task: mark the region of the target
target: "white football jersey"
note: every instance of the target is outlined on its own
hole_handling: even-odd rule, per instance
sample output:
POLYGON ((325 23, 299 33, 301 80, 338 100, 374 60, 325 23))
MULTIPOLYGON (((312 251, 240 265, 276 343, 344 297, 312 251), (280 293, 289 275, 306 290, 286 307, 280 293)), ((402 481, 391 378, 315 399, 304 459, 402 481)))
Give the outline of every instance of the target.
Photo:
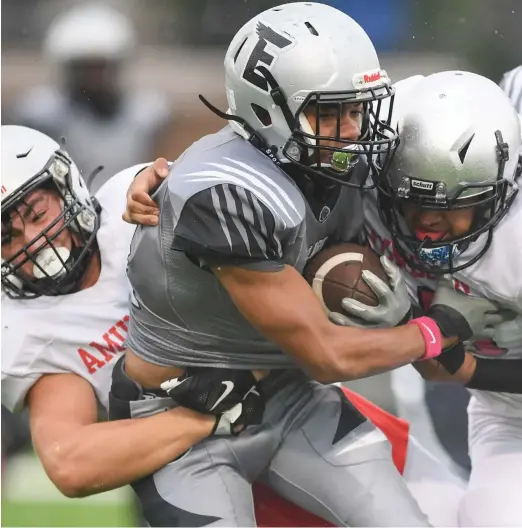
POLYGON ((13 412, 23 408, 28 391, 42 375, 58 373, 71 373, 79 375, 92 385, 100 403, 107 409, 112 367, 124 349, 127 330, 129 293, 130 289, 125 272, 128 253, 135 226, 125 223, 121 217, 125 204, 126 191, 135 175, 144 165, 138 165, 125 170, 113 177, 98 193, 97 197, 102 207, 100 228, 97 237, 101 258, 101 274, 96 284, 89 288, 72 294, 59 296, 47 296, 26 300, 13 300, 2 294, 2 403, 13 412))
MULTIPOLYGON (((456 289, 468 295, 476 297, 483 297, 496 302, 501 306, 522 315, 522 196, 518 195, 505 217, 495 229, 492 243, 490 248, 484 256, 475 264, 453 275, 453 283, 456 289)), ((522 395, 502 393, 493 393, 473 390, 473 394, 483 403, 493 408, 495 412, 522 418, 522 395)), ((472 346, 472 350, 476 355, 493 359, 522 359, 522 343, 507 349, 499 348, 492 340, 478 340, 472 346)))
MULTIPOLYGON (((482 297, 498 302, 502 306, 522 315, 522 195, 518 195, 505 217, 495 229, 492 244, 488 251, 477 263, 453 275, 453 284, 456 289, 471 296, 482 297)), ((387 255, 402 269, 412 301, 425 309, 430 306, 437 279, 424 272, 411 269, 404 261, 393 246, 391 235, 381 220, 378 212, 376 192, 365 193, 365 227, 370 245, 377 253, 387 255)), ((494 409, 494 412, 511 416, 522 416, 522 395, 476 391, 472 391, 476 397, 494 409)), ((472 345, 472 351, 477 355, 494 359, 513 358, 522 358, 522 345, 507 350, 498 348, 491 340, 480 340, 472 345)), ((396 118, 406 97, 410 96, 409 91, 420 76, 396 83, 396 118)), ((484 234, 475 244, 480 245, 484 239, 484 234)), ((470 252, 477 246, 471 245, 470 252)))
POLYGON ((500 83, 500 85, 510 98, 515 106, 520 115, 522 112, 522 65, 521 65, 505 73, 500 83))

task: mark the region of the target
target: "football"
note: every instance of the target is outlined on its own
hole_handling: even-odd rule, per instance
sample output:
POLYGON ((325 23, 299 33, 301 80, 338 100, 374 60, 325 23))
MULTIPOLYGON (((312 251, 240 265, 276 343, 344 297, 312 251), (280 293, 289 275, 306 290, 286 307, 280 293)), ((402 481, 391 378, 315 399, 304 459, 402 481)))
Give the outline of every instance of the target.
POLYGON ((328 311, 338 312, 342 313, 342 298, 352 298, 370 306, 377 306, 378 298, 362 278, 362 270, 368 270, 372 272, 389 285, 389 280, 377 254, 368 246, 362 246, 350 243, 342 243, 334 245, 323 250, 310 260, 304 270, 303 275, 328 311))

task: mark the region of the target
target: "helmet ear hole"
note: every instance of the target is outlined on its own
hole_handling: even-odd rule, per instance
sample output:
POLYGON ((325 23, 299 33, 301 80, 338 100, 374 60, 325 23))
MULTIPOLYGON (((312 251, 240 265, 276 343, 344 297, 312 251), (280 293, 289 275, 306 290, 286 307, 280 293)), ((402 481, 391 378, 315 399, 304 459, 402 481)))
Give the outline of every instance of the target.
POLYGON ((270 126, 272 124, 272 120, 269 112, 263 107, 252 102, 251 107, 254 113, 261 124, 266 127, 266 126, 270 126))
POLYGON ((234 64, 237 62, 239 55, 248 39, 248 35, 242 42, 239 46, 234 56, 234 64))

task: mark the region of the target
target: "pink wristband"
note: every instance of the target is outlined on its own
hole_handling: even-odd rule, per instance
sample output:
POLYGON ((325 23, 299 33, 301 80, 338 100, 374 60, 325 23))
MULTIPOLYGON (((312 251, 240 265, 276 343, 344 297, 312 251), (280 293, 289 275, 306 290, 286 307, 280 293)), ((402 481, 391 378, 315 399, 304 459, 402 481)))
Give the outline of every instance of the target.
POLYGON ((425 344, 425 354, 418 359, 420 360, 427 360, 439 356, 442 351, 442 344, 441 342, 442 338, 440 330, 434 320, 428 317, 421 317, 411 320, 406 324, 415 324, 421 331, 425 344))

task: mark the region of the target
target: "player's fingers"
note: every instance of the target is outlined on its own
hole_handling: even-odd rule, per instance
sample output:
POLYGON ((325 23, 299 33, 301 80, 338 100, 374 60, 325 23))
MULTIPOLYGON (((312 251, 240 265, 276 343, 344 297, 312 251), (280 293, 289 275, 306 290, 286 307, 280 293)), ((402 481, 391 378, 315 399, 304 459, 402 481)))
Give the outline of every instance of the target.
POLYGON ((349 298, 343 298, 341 302, 343 309, 353 315, 360 316, 367 311, 369 307, 363 303, 355 299, 349 298))
POLYGON ((141 225, 148 226, 154 226, 158 225, 158 215, 134 215, 130 216, 127 212, 124 212, 122 216, 123 220, 131 224, 141 225))
POLYGON ((366 284, 368 285, 379 299, 387 298, 391 294, 393 293, 390 288, 385 282, 372 272, 368 270, 363 270, 361 275, 366 284))
POLYGON ((389 279, 392 289, 395 289, 401 279, 401 274, 400 270, 387 256, 383 255, 380 259, 381 264, 385 272, 389 279))
POLYGON ((125 210, 122 215, 122 219, 126 222, 132 224, 134 224, 135 223, 131 217, 127 210, 125 210))
POLYGON ((493 327, 505 321, 505 319, 503 315, 499 313, 485 313, 484 318, 484 326, 487 327, 493 327))
POLYGON ((164 158, 158 158, 153 163, 142 170, 133 180, 128 190, 127 196, 144 194, 148 196, 156 188, 161 184, 169 172, 168 161, 164 158))
POLYGON ((377 324, 380 320, 380 307, 375 307, 369 306, 354 299, 346 298, 341 301, 341 303, 344 311, 351 315, 356 317, 365 323, 375 323, 377 324))
POLYGON ((345 326, 362 328, 362 325, 353 321, 349 318, 344 315, 337 312, 329 312, 328 316, 331 322, 339 326, 345 326))
POLYGON ((487 327, 483 329, 482 329, 480 333, 480 336, 475 336, 481 339, 493 339, 493 338, 495 334, 495 329, 492 327, 487 327))
POLYGON ((150 226, 157 225, 158 221, 159 211, 156 203, 145 193, 133 193, 128 196, 125 213, 124 211, 122 217, 127 223, 147 225, 150 226))
POLYGON ((158 211, 158 207, 156 203, 147 192, 141 191, 133 191, 129 196, 127 200, 127 207, 133 212, 141 214, 152 214, 158 211))
POLYGON ((168 175, 169 171, 168 161, 164 158, 158 158, 153 162, 152 167, 152 169, 155 173, 158 178, 163 179, 168 175))

